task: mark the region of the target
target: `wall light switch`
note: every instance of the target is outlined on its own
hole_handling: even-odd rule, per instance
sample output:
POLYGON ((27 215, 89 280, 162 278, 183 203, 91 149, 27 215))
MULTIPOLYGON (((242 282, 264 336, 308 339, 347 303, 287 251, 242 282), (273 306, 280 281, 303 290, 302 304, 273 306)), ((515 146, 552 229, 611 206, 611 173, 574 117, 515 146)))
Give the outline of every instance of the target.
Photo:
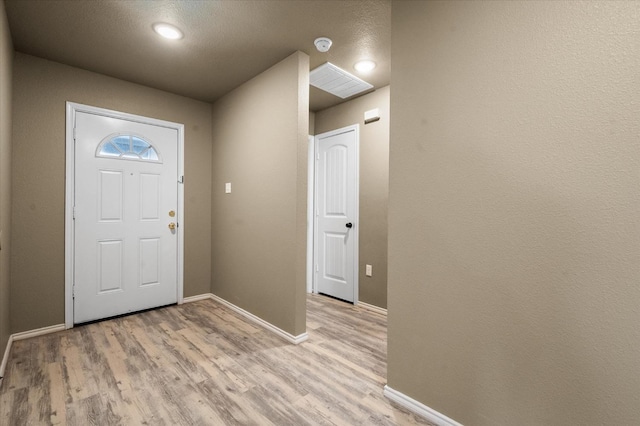
POLYGON ((231 183, 229 182, 227 183, 225 183, 225 193, 229 194, 230 192, 231 194, 231 183))
POLYGON ((365 268, 365 272, 366 276, 372 277, 372 265, 366 264, 365 268))

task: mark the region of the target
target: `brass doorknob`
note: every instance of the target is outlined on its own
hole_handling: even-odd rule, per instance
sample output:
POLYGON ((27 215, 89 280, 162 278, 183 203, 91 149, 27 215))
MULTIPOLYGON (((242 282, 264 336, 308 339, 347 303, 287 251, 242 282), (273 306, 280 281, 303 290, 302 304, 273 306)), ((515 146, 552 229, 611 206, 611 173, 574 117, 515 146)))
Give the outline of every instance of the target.
POLYGON ((176 228, 176 224, 172 222, 170 223, 169 223, 168 227, 170 230, 174 230, 176 228))

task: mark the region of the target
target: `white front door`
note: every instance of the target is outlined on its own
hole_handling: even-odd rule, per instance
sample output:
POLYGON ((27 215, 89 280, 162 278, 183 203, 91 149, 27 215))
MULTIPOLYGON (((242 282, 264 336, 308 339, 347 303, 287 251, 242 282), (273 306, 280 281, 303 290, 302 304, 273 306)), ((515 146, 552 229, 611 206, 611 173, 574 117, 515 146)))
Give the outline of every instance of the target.
POLYGON ((358 160, 358 125, 348 127, 316 136, 316 229, 315 237, 316 245, 316 291, 350 302, 357 302, 357 271, 358 223, 357 192, 358 160))
POLYGON ((178 205, 178 129, 171 128, 91 113, 78 111, 75 115, 74 261, 73 286, 74 302, 73 323, 80 323, 178 302, 178 237, 179 228, 178 205))

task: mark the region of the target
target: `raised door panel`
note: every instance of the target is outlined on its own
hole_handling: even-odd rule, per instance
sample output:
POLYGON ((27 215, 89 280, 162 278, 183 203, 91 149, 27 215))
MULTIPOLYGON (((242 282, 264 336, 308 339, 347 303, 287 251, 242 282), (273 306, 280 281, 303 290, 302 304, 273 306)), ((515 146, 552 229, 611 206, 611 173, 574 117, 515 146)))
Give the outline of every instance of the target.
POLYGON ((140 286, 146 286, 160 283, 159 282, 160 272, 160 246, 161 242, 159 238, 145 238, 140 240, 139 258, 140 262, 139 268, 140 274, 140 286))
POLYGON ((123 175, 122 171, 108 170, 98 170, 98 177, 99 180, 97 197, 98 201, 98 222, 119 222, 123 220, 124 189, 123 184, 123 175))
POLYGON ((324 155, 324 203, 322 203, 325 217, 344 218, 347 216, 347 197, 348 193, 347 184, 347 178, 348 152, 347 147, 340 145, 336 145, 329 148, 324 155))
POLYGON ((346 284, 347 279, 346 274, 346 248, 345 233, 336 233, 324 232, 324 264, 322 269, 324 273, 324 278, 346 284))
POLYGON ((161 177, 158 174, 142 173, 140 175, 140 218, 142 221, 159 220, 160 218, 161 181, 161 177))
POLYGON ((98 294, 123 290, 123 260, 124 252, 122 240, 109 240, 105 241, 98 241, 98 259, 97 263, 98 267, 98 294))

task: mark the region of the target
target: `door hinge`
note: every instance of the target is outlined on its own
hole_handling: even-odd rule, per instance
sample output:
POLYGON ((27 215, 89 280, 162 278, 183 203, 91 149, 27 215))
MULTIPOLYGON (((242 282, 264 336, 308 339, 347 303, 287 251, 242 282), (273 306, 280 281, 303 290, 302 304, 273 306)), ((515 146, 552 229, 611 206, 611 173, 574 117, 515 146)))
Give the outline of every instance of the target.
POLYGON ((316 264, 315 267, 315 271, 318 272, 319 270, 318 264, 316 264))
POLYGON ((74 204, 72 211, 72 217, 74 221, 76 217, 76 207, 74 204))
POLYGON ((180 176, 178 180, 178 183, 183 184, 184 184, 184 176, 180 176))
POLYGON ((76 139, 76 127, 74 127, 73 130, 73 138, 75 142, 76 139))

